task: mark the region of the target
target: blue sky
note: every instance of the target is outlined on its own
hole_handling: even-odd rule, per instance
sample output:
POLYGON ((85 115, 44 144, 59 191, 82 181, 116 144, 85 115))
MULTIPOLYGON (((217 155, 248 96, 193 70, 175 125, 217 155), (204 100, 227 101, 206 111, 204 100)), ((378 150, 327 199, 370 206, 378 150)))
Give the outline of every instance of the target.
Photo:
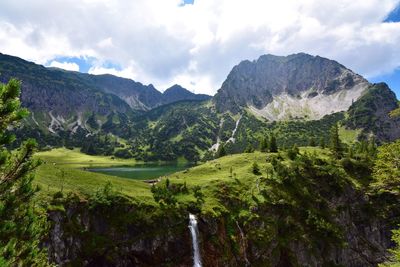
POLYGON ((197 93, 214 94, 220 87, 232 68, 242 60, 254 60, 264 54, 286 55, 302 52, 335 60, 373 82, 385 81, 400 97, 400 0, 371 0, 365 1, 343 0, 339 1, 299 0, 266 1, 262 0, 147 0, 60 0, 56 1, 40 0, 22 2, 13 0, 1 0, 0 19, 0 52, 20 57, 39 64, 95 74, 109 73, 148 84, 152 83, 161 91, 177 83, 197 93))
POLYGON ((383 82, 387 83, 391 89, 395 92, 398 99, 400 99, 400 69, 398 69, 392 73, 384 75, 377 76, 369 79, 369 81, 374 83, 383 82))
MULTIPOLYGON (((398 99, 400 98, 400 68, 397 68, 390 73, 373 77, 369 79, 370 81, 375 83, 380 82, 386 82, 389 86, 396 94, 398 99)), ((398 6, 391 12, 390 12, 386 19, 383 21, 388 22, 400 22, 400 6, 398 6)), ((399 51, 398 51, 400 54, 400 43, 399 46, 399 51)))

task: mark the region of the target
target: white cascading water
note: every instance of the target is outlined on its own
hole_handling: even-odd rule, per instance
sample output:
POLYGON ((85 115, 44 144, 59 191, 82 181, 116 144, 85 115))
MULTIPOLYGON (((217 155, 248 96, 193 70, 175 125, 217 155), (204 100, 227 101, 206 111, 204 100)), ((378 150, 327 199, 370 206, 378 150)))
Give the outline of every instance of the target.
POLYGON ((200 267, 202 266, 200 252, 199 247, 198 234, 197 219, 195 215, 191 214, 189 214, 189 226, 188 226, 190 230, 192 238, 193 256, 193 267, 200 267))

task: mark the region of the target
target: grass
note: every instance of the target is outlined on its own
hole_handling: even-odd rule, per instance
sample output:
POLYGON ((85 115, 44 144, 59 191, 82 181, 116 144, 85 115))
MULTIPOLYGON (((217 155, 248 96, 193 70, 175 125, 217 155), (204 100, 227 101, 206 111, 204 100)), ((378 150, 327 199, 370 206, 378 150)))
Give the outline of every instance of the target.
MULTIPOLYGON (((111 176, 103 174, 85 171, 84 168, 96 166, 120 166, 135 163, 133 160, 116 159, 112 160, 108 157, 100 156, 91 156, 80 153, 78 150, 58 149, 37 153, 36 156, 45 162, 37 169, 35 182, 42 188, 40 196, 46 198, 50 197, 55 193, 62 189, 64 193, 73 192, 83 195, 91 194, 110 181, 119 192, 140 201, 155 204, 149 185, 141 181, 134 180, 111 176)), ((267 171, 270 166, 266 161, 268 154, 256 151, 257 152, 230 155, 217 159, 205 162, 204 164, 179 172, 167 176, 172 184, 180 183, 181 184, 186 183, 189 189, 195 186, 200 186, 204 194, 205 202, 203 206, 203 212, 215 213, 215 210, 225 209, 218 201, 216 197, 219 194, 218 189, 222 184, 240 183, 244 187, 249 189, 249 195, 256 187, 257 179, 262 176, 268 177, 267 171), (253 174, 251 166, 255 161, 258 165, 261 172, 257 175, 253 174)), ((299 148, 301 152, 314 153, 328 157, 329 151, 314 147, 299 148)), ((176 196, 180 202, 186 202, 195 201, 192 194, 180 194, 176 196)))
POLYGON ((345 143, 349 144, 354 143, 357 139, 357 138, 361 132, 361 129, 352 130, 348 129, 347 129, 343 126, 339 128, 339 135, 342 141, 345 143))
POLYGON ((104 166, 118 166, 131 165, 137 163, 137 161, 133 159, 125 159, 113 158, 109 156, 93 156, 81 153, 78 149, 71 150, 64 148, 58 148, 47 151, 36 153, 36 157, 40 158, 48 163, 65 166, 72 168, 86 168, 104 166))
POLYGON ((40 186, 41 190, 39 196, 46 199, 62 189, 64 193, 74 192, 83 196, 93 193, 109 181, 113 184, 115 188, 123 194, 144 201, 153 201, 149 185, 143 182, 86 171, 85 172, 84 168, 99 166, 121 166, 136 163, 134 160, 118 159, 114 159, 104 156, 92 156, 81 153, 77 150, 70 150, 63 148, 58 148, 50 151, 40 152, 35 155, 36 158, 40 158, 44 163, 37 169, 35 183, 40 186))

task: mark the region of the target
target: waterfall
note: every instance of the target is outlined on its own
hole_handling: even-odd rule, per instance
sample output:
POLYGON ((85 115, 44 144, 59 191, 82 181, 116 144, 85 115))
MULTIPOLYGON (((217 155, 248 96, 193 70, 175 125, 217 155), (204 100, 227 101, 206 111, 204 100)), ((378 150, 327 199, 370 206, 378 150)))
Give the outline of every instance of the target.
POLYGON ((239 224, 238 221, 235 221, 237 226, 238 227, 241 238, 240 244, 243 255, 245 261, 245 265, 246 267, 251 265, 247 257, 247 253, 246 250, 247 248, 246 239, 242 229, 239 224))
POLYGON ((226 143, 230 142, 235 143, 235 137, 234 137, 237 131, 240 121, 242 117, 242 114, 236 122, 235 128, 234 128, 232 132, 232 136, 226 141, 226 143))
POLYGON ((190 230, 192 238, 193 256, 193 267, 202 267, 200 253, 199 247, 198 234, 197 220, 195 215, 191 214, 189 214, 189 226, 188 226, 190 230))

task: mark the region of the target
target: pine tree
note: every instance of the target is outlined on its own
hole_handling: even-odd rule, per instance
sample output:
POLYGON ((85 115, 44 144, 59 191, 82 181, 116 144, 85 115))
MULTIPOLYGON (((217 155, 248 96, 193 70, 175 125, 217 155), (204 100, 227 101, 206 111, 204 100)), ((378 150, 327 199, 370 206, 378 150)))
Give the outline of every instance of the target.
POLYGON ((268 150, 268 139, 265 137, 261 139, 260 144, 260 151, 263 152, 267 152, 268 150))
POLYGON ((15 151, 8 150, 6 146, 13 142, 15 137, 7 132, 7 127, 13 126, 24 117, 28 114, 27 110, 20 107, 20 82, 12 78, 7 84, 0 84, 0 263, 4 266, 47 266, 47 257, 44 251, 40 249, 39 245, 40 239, 47 227, 45 213, 39 211, 33 202, 33 197, 36 191, 32 184, 33 176, 32 171, 38 166, 39 161, 31 159, 37 145, 34 140, 29 140, 25 142, 15 151))
POLYGON ((316 142, 315 137, 311 137, 309 141, 309 146, 314 147, 317 145, 316 142))
POLYGON ((320 139, 319 146, 323 149, 326 147, 325 138, 321 137, 320 139))
POLYGON ((274 135, 271 135, 270 138, 269 146, 269 150, 270 152, 274 153, 278 152, 278 148, 276 139, 274 135))
POLYGON ((249 143, 246 147, 244 151, 244 153, 253 153, 254 152, 254 148, 253 148, 252 144, 249 143))
POLYGON ((334 157, 338 159, 341 158, 342 154, 342 144, 339 135, 339 128, 337 123, 331 127, 330 134, 330 146, 329 146, 332 152, 334 157))
POLYGON ((217 152, 216 153, 216 157, 218 158, 222 157, 226 155, 226 152, 224 144, 221 143, 218 148, 217 152))

